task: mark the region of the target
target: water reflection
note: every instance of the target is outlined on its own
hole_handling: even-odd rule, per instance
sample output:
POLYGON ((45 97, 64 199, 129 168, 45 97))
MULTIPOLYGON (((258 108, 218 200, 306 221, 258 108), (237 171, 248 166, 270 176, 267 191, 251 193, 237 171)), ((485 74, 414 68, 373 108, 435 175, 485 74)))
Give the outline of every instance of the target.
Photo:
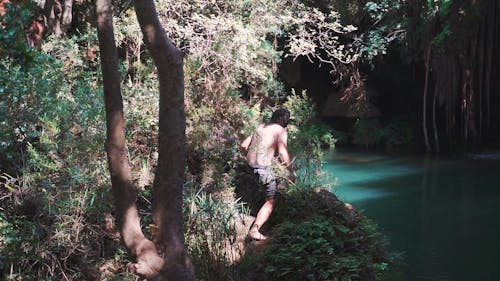
POLYGON ((498 280, 499 271, 495 263, 500 260, 500 255, 496 249, 500 248, 500 242, 496 240, 500 233, 500 226, 498 218, 500 214, 500 162, 491 157, 468 157, 457 159, 447 159, 407 157, 393 157, 377 154, 335 152, 329 158, 326 167, 338 180, 334 191, 342 199, 365 211, 366 215, 377 221, 383 230, 391 239, 395 248, 405 252, 406 264, 404 280, 423 280, 427 281, 446 280, 460 281, 464 280, 498 280))

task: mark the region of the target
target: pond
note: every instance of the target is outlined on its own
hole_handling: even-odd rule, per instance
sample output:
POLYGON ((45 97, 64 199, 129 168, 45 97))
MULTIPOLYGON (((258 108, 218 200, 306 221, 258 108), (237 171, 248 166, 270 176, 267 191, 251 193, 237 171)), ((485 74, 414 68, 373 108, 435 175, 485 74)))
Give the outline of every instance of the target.
POLYGON ((384 234, 390 239, 392 248, 403 253, 404 263, 401 268, 402 276, 397 280, 422 281, 466 281, 474 280, 489 281, 500 280, 500 191, 500 153, 471 154, 453 158, 421 157, 399 157, 372 153, 335 151, 327 156, 326 169, 336 182, 334 192, 340 199, 350 203, 376 222, 384 234))

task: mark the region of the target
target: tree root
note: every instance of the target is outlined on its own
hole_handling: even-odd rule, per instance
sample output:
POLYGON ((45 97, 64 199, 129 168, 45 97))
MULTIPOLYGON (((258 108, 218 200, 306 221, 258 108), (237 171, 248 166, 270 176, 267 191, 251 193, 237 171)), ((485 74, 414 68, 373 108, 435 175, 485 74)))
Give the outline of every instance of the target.
POLYGON ((136 249, 137 263, 132 264, 132 268, 136 274, 137 274, 148 279, 151 279, 158 276, 163 267, 165 262, 163 258, 158 254, 157 249, 154 243, 147 239, 143 239, 139 244, 136 249))

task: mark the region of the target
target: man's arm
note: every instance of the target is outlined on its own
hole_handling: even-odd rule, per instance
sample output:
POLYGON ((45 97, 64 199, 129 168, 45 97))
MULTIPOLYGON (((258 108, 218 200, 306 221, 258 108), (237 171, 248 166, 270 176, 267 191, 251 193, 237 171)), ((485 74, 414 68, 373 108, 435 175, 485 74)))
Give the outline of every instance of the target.
POLYGON ((243 155, 247 155, 248 151, 248 148, 251 142, 252 136, 251 134, 250 136, 245 139, 242 143, 240 147, 241 151, 243 155))
POLYGON ((277 146, 279 155, 283 165, 289 170, 289 176, 291 181, 295 183, 295 176, 291 163, 289 154, 287 148, 287 132, 285 129, 279 134, 277 146))

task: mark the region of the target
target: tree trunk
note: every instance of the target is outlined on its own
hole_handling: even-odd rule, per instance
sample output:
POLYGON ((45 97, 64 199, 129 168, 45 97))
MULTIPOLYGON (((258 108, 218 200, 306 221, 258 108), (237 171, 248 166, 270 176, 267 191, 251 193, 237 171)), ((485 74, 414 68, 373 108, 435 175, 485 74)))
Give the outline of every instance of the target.
POLYGON ((72 14, 73 0, 65 0, 64 3, 64 7, 62 16, 61 21, 61 27, 63 30, 63 32, 65 32, 71 27, 72 19, 72 14))
POLYGON ((482 142, 483 134, 483 102, 484 76, 483 72, 485 68, 484 65, 485 50, 486 36, 486 30, 487 28, 484 20, 481 20, 479 23, 478 47, 477 54, 477 74, 476 79, 477 83, 478 103, 477 101, 478 107, 478 127, 479 141, 482 142))
POLYGON ((47 21, 48 29, 49 29, 51 33, 55 34, 56 36, 60 36, 62 32, 60 24, 60 19, 62 12, 62 6, 58 0, 47 0, 46 2, 45 0, 44 10, 43 14, 47 17, 47 21))
POLYGON ((485 83, 485 98, 486 110, 485 114, 486 124, 486 130, 490 130, 491 114, 491 81, 492 67, 494 48, 497 42, 498 38, 499 17, 500 5, 498 1, 494 1, 488 6, 486 30, 487 28, 486 58, 485 83))
POLYGON ((131 177, 131 171, 127 155, 125 136, 125 123, 123 113, 123 104, 120 89, 120 78, 118 70, 118 56, 115 44, 112 20, 112 7, 111 0, 96 0, 97 25, 103 81, 103 86, 105 101, 107 133, 106 149, 116 210, 116 215, 122 238, 127 249, 132 255, 137 257, 137 262, 135 266, 137 273, 148 278, 158 275, 160 269, 163 265, 163 260, 158 254, 155 245, 143 235, 140 224, 139 215, 136 203, 136 196, 131 177))
POLYGON ((435 152, 438 153, 440 152, 439 139, 437 126, 436 119, 437 107, 438 87, 438 83, 435 83, 435 87, 433 100, 432 119, 434 135, 435 152))
POLYGON ((137 16, 147 48, 151 53, 158 71, 160 97, 159 102, 159 156, 154 185, 154 218, 159 230, 159 240, 165 248, 166 262, 161 275, 161 280, 195 280, 193 267, 187 253, 184 243, 182 204, 182 192, 184 180, 184 172, 186 159, 185 144, 184 80, 183 67, 183 56, 179 49, 175 47, 164 31, 159 21, 153 0, 136 0, 134 3, 137 16))
POLYGON ((424 140, 426 148, 427 151, 431 151, 428 135, 427 126, 427 111, 426 106, 427 100, 428 84, 430 68, 430 61, 431 43, 429 43, 429 45, 426 50, 425 53, 425 79, 423 97, 423 106, 422 110, 423 118, 422 124, 423 128, 424 140))

